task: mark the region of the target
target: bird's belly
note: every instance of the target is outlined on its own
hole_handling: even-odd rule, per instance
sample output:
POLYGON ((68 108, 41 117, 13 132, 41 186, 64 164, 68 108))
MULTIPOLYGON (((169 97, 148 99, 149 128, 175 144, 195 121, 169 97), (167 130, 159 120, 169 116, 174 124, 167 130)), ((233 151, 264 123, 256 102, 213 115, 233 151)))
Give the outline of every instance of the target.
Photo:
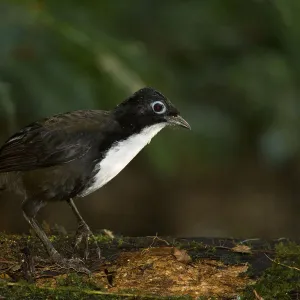
POLYGON ((108 182, 118 174, 139 152, 151 141, 152 137, 160 131, 166 124, 157 124, 150 127, 146 128, 140 133, 132 136, 125 140, 116 143, 107 151, 105 156, 95 167, 94 172, 95 174, 87 188, 81 193, 81 197, 85 196, 95 191, 100 188, 108 182))

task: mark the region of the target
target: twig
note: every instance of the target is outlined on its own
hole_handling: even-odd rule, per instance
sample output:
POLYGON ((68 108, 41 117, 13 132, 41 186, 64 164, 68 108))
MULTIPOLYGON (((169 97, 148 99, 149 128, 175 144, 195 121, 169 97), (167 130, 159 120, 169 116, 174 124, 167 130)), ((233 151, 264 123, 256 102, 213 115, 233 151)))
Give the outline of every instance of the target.
POLYGON ((232 251, 232 248, 223 246, 214 246, 214 248, 218 249, 222 249, 232 251))
POLYGON ((14 261, 0 260, 0 263, 9 264, 15 264, 18 262, 14 261))
POLYGON ((167 244, 165 245, 169 245, 167 246, 171 245, 165 240, 158 237, 158 233, 157 232, 155 236, 148 236, 146 237, 153 238, 153 240, 150 246, 148 247, 151 248, 154 244, 157 239, 158 240, 163 242, 167 244))
POLYGON ((259 300, 264 300, 264 298, 259 295, 256 290, 253 290, 253 292, 255 296, 256 299, 259 300))
POLYGON ((257 241, 261 239, 259 238, 253 238, 251 239, 247 239, 240 242, 240 244, 243 244, 248 242, 257 241))
POLYGON ((150 245, 146 248, 142 250, 142 254, 143 254, 148 251, 152 248, 156 240, 159 240, 165 243, 169 246, 170 245, 167 241, 162 239, 158 237, 158 233, 157 232, 155 236, 147 236, 147 238, 153 238, 153 240, 151 244, 152 245, 150 245))
POLYGON ((291 269, 298 271, 300 271, 300 268, 295 267, 291 266, 278 262, 275 260, 271 258, 265 253, 264 253, 267 258, 272 262, 278 265, 291 269))

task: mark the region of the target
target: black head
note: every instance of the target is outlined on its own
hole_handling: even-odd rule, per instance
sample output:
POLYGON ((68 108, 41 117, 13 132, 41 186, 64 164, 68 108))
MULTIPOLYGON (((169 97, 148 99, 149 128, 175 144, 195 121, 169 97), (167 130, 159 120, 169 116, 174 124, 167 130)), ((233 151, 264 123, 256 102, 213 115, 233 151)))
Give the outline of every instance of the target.
POLYGON ((181 117, 179 112, 175 106, 162 94, 156 90, 150 87, 146 87, 139 90, 132 95, 115 108, 114 113, 119 122, 125 127, 129 126, 139 130, 145 127, 160 123, 166 123, 166 125, 175 125, 190 129, 191 129, 190 125, 181 117))

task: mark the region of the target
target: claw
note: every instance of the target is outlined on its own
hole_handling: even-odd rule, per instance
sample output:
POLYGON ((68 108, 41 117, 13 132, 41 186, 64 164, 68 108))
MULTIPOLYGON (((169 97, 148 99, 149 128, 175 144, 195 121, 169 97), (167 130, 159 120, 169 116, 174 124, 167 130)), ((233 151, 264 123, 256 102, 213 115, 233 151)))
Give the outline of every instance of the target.
POLYGON ((75 258, 69 259, 64 258, 57 252, 52 254, 51 257, 52 261, 64 269, 72 269, 79 273, 84 273, 90 275, 91 273, 91 271, 87 269, 84 265, 83 261, 79 259, 75 258))
POLYGON ((88 268, 86 268, 81 260, 76 259, 72 258, 73 259, 63 259, 62 261, 56 262, 60 267, 67 269, 72 269, 79 273, 84 273, 90 276, 91 272, 88 268))
POLYGON ((87 260, 89 256, 89 246, 90 242, 89 241, 91 237, 93 239, 93 243, 95 246, 97 255, 100 260, 101 256, 101 252, 98 244, 93 235, 93 234, 88 226, 85 222, 80 222, 78 228, 76 237, 75 244, 74 248, 77 250, 79 249, 79 246, 82 241, 83 241, 85 246, 84 253, 84 259, 87 260))

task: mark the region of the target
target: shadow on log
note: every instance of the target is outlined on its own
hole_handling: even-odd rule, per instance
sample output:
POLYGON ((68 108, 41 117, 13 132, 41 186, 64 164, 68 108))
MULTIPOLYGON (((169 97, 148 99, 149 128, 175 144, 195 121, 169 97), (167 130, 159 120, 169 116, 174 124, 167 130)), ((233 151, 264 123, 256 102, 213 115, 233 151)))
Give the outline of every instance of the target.
MULTIPOLYGON (((37 237, 1 234, 0 239, 0 299, 113 299, 130 298, 141 299, 167 298, 232 299, 300 299, 300 244, 283 239, 274 241, 268 241, 256 239, 248 240, 205 238, 199 238, 181 239, 153 237, 118 237, 112 240, 105 236, 95 236, 101 247, 103 257, 101 261, 96 258, 96 254, 91 253, 91 257, 84 263, 92 271, 91 275, 80 274, 50 262, 40 242, 37 237)), ((50 237, 57 249, 67 257, 71 257, 73 253, 72 246, 73 236, 59 235, 50 237)))

